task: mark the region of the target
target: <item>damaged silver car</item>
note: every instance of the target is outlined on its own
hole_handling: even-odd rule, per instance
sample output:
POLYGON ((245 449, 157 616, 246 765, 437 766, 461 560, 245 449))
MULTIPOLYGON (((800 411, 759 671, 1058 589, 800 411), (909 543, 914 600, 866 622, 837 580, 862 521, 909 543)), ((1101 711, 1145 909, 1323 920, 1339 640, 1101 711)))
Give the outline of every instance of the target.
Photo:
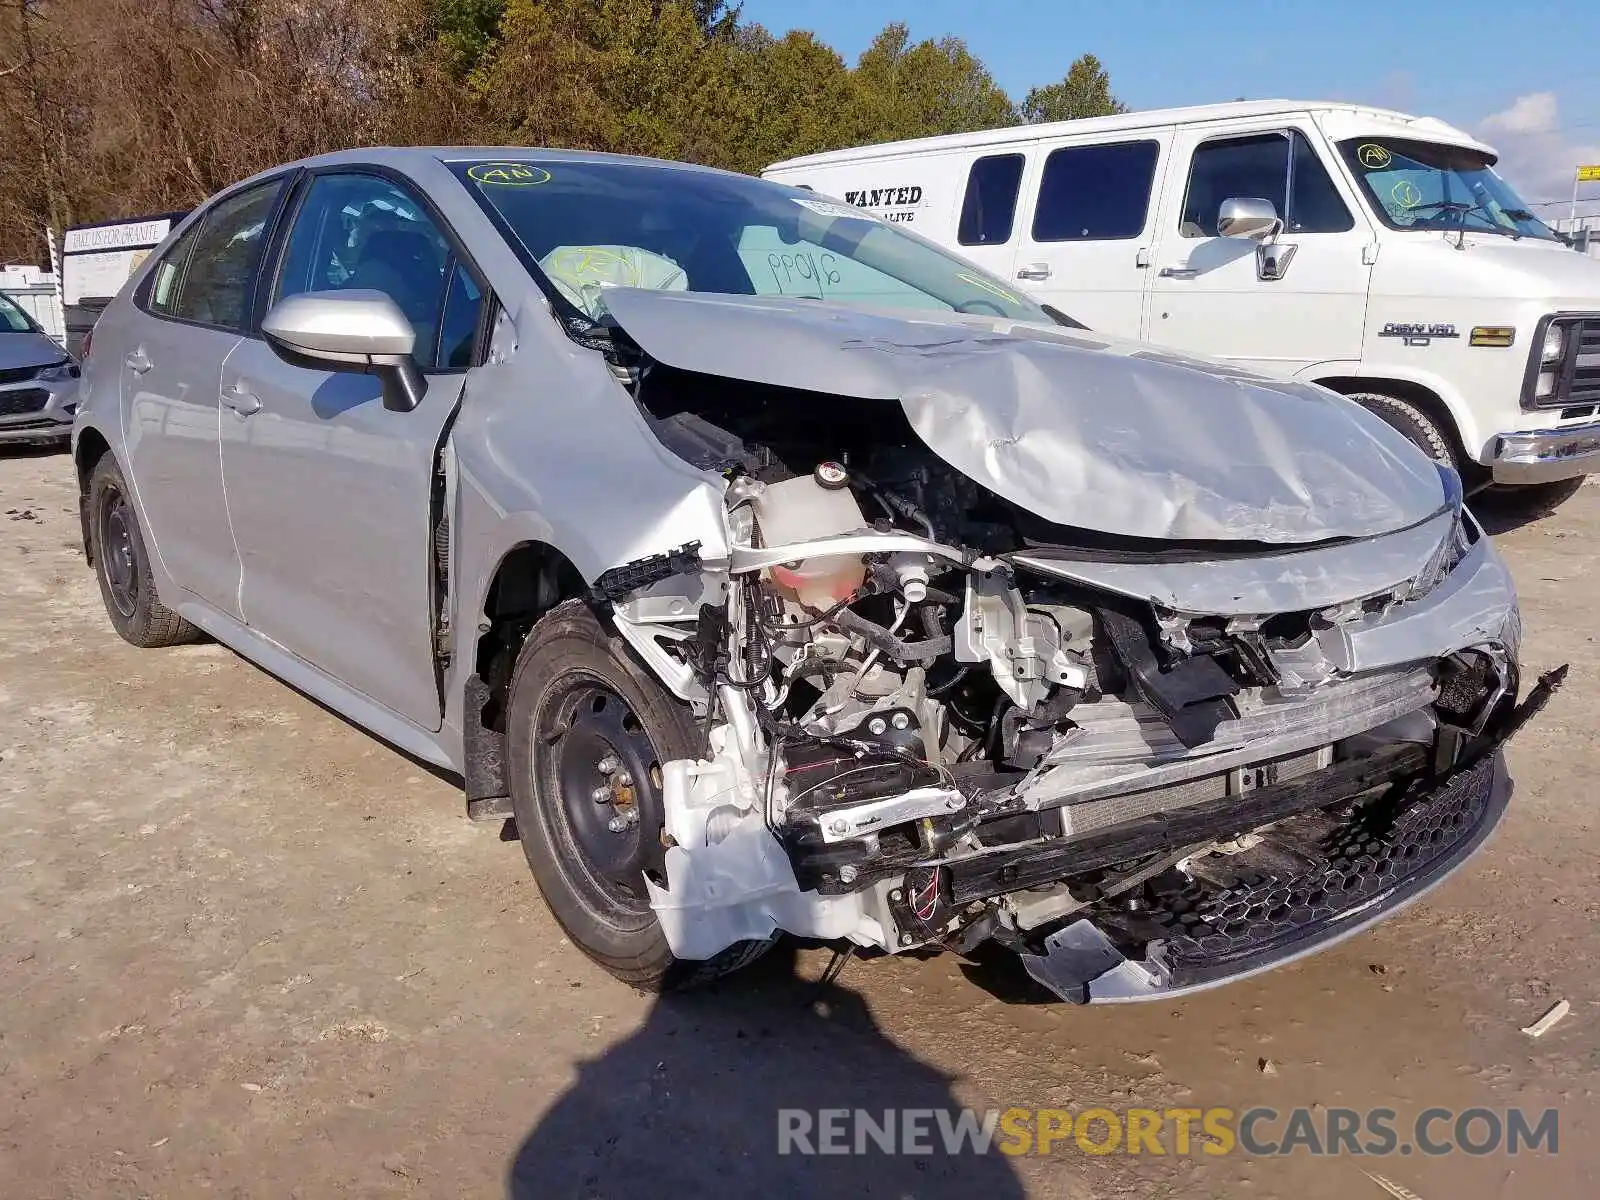
POLYGON ((650 988, 711 978, 753 960, 782 932, 887 953, 1005 946, 1040 983, 1072 1002, 1163 997, 1255 973, 1350 934, 1413 899, 1461 864, 1496 826, 1511 792, 1500 748, 1561 680, 1521 688, 1516 597, 1504 564, 1463 503, 1459 484, 1380 420, 1332 393, 1102 338, 900 228, 803 190, 683 165, 561 152, 446 150, 351 151, 274 170, 227 191, 185 222, 100 319, 75 432, 87 548, 117 630, 139 646, 210 634, 403 750, 461 775, 472 817, 512 817, 544 898, 575 944, 621 979, 650 988))

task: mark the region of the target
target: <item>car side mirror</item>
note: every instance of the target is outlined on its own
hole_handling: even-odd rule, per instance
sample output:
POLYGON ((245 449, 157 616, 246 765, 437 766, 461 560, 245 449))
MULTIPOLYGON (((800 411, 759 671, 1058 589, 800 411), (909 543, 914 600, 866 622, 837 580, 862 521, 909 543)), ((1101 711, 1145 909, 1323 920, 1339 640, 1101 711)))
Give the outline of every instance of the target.
POLYGON ((1283 223, 1271 201, 1257 197, 1233 197, 1224 201, 1218 209, 1217 230, 1221 237, 1253 240, 1256 244, 1257 277, 1263 281, 1275 281, 1283 278, 1297 249, 1296 245, 1277 244, 1276 239, 1283 229, 1283 223))
POLYGON ((275 352, 288 363, 313 369, 374 374, 382 380, 385 409, 407 413, 419 406, 428 385, 413 354, 416 337, 412 325, 391 297, 381 291, 353 289, 302 293, 280 300, 262 320, 262 333, 275 352))

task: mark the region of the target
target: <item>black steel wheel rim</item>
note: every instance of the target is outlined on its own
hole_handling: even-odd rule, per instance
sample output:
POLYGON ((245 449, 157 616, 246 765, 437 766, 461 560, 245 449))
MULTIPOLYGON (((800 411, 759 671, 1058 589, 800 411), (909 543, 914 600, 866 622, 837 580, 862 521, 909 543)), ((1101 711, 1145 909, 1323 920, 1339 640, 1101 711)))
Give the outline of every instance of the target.
POLYGON ((537 732, 544 763, 542 773, 557 793, 552 815, 561 825, 561 841, 569 846, 593 889, 611 903, 640 914, 650 909, 645 877, 664 885, 663 817, 661 764, 652 740, 629 700, 598 679, 579 677, 562 686, 543 708, 548 717, 537 732))
POLYGON ((138 595, 138 574, 134 543, 134 515, 126 498, 120 490, 111 490, 103 504, 101 519, 101 568, 113 606, 122 617, 131 618, 136 610, 138 595))

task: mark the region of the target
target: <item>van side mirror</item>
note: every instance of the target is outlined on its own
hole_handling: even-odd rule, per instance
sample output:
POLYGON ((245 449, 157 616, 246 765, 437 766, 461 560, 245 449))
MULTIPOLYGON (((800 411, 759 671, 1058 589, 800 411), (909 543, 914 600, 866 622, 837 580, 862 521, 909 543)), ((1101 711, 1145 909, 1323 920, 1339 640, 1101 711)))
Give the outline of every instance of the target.
POLYGON ((1282 230, 1283 226, 1272 202, 1266 199, 1253 197, 1233 197, 1224 201, 1219 208, 1216 229, 1220 236, 1265 241, 1272 239, 1282 230))
POLYGON ((1276 243, 1276 239, 1283 229, 1283 223, 1270 200, 1256 197, 1233 197, 1224 201, 1218 210, 1217 231, 1220 236, 1256 241, 1257 277, 1263 281, 1275 281, 1283 278, 1297 249, 1297 245, 1276 243))
POLYGON ((427 383, 414 357, 415 330, 393 299, 381 291, 353 289, 302 293, 280 300, 262 320, 262 334, 276 353, 288 363, 313 369, 373 374, 382 380, 385 408, 406 413, 420 405, 427 383))

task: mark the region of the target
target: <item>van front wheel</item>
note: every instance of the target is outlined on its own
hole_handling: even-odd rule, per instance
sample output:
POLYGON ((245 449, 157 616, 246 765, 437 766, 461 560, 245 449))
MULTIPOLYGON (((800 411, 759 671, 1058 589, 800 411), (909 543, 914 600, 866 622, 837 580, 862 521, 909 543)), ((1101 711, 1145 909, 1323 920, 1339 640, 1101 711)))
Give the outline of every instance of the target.
POLYGON ((1436 463, 1460 471, 1463 465, 1449 433, 1433 415, 1414 402, 1377 392, 1351 392, 1346 396, 1382 419, 1408 439, 1436 463))

